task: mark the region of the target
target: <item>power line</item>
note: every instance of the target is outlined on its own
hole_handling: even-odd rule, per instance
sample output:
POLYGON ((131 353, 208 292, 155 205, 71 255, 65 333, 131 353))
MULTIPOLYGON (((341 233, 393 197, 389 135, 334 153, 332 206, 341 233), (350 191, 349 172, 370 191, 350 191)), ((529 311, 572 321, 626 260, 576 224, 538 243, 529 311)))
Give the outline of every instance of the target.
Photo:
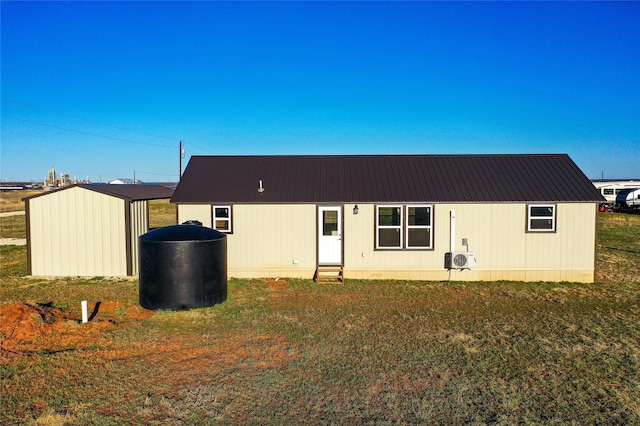
POLYGON ((148 172, 143 171, 135 170, 135 173, 138 174, 144 174, 153 175, 171 177, 175 177, 179 175, 175 174, 164 174, 160 173, 148 172))
MULTIPOLYGON (((68 117, 90 123, 97 124, 116 129, 153 137, 170 140, 176 140, 177 138, 168 137, 139 131, 84 118, 74 115, 59 111, 3 96, 0 96, 0 99, 34 108, 68 117)), ((69 131, 82 134, 127 142, 164 147, 170 147, 167 145, 161 145, 131 141, 129 140, 98 135, 43 123, 28 120, 6 115, 1 115, 4 117, 33 124, 69 131)), ((208 149, 189 143, 189 146, 193 147, 205 154, 212 152, 208 149)))
POLYGON ((81 117, 58 111, 40 106, 2 96, 0 98, 7 101, 50 112, 90 123, 97 124, 116 129, 136 133, 143 135, 164 139, 170 140, 174 140, 178 138, 169 137, 152 134, 109 124, 93 120, 88 119, 81 117))
POLYGON ((204 148, 200 147, 182 139, 183 144, 182 145, 184 150, 186 150, 187 147, 191 147, 195 148, 201 152, 206 155, 211 150, 204 148))
POLYGON ((185 143, 186 146, 189 146, 194 147, 202 152, 202 153, 206 154, 211 151, 210 150, 203 148, 188 142, 187 140, 185 143))
POLYGON ((124 142, 145 145, 161 147, 170 148, 174 148, 174 146, 158 144, 143 142, 134 141, 126 139, 94 134, 92 133, 71 129, 53 125, 25 119, 20 118, 3 114, 1 114, 1 117, 15 120, 27 123, 32 124, 48 127, 80 134, 124 142))

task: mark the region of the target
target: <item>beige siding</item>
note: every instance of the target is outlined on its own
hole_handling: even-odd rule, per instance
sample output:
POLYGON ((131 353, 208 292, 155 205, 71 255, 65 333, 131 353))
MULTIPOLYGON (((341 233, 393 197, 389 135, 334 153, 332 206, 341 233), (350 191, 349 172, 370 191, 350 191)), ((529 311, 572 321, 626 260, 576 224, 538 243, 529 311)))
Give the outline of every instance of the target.
MULTIPOLYGON (((227 253, 228 275, 232 277, 244 278, 255 277, 291 277, 312 278, 315 271, 316 263, 316 205, 281 205, 234 205, 232 209, 232 225, 233 233, 227 235, 227 253)), ((211 227, 211 205, 178 205, 179 223, 189 220, 198 220, 205 226, 211 227)))
POLYGON ((126 255, 124 215, 124 200, 76 187, 59 191, 29 200, 30 222, 30 237, 29 246, 33 276, 126 276, 126 255))
POLYGON ((178 207, 178 224, 181 224, 189 220, 196 220, 201 222, 204 226, 208 227, 212 227, 212 209, 210 204, 179 204, 178 207))
POLYGON ((138 275, 138 237, 149 231, 148 214, 148 201, 136 201, 131 203, 130 210, 131 234, 131 247, 132 275, 138 275))
POLYGON ((378 251, 374 250, 374 205, 359 205, 360 215, 346 215, 345 232, 345 277, 350 278, 382 278, 442 280, 485 280, 562 281, 592 282, 594 277, 595 231, 596 209, 594 204, 557 204, 557 233, 526 233, 527 205, 521 204, 434 204, 434 250, 430 251, 378 251), (450 271, 444 270, 444 254, 449 251, 450 237, 450 212, 453 208, 456 212, 456 250, 463 251, 467 248, 461 245, 462 238, 467 238, 470 251, 476 255, 477 267, 472 270, 450 271))
MULTIPOLYGON (((353 204, 344 205, 344 269, 346 278, 381 279, 461 280, 481 280, 564 281, 593 282, 594 275, 596 205, 592 203, 561 203, 557 205, 557 231, 553 233, 526 233, 527 204, 470 204, 434 204, 434 250, 375 250, 375 206, 371 204, 359 204, 359 214, 353 214, 353 204), (456 249, 462 251, 466 249, 461 243, 462 238, 467 238, 470 250, 476 254, 477 266, 472 270, 444 270, 444 254, 449 251, 450 237, 450 212, 453 208, 456 212, 456 249)), ((311 278, 315 270, 317 239, 317 205, 233 205, 233 234, 228 235, 228 261, 229 277, 268 277, 281 276, 311 278)), ((178 209, 180 220, 196 219, 211 227, 211 205, 180 205, 178 209)))
POLYGON ((291 277, 312 278, 315 271, 316 263, 316 205, 233 205, 233 234, 228 234, 228 275, 234 277, 291 277))

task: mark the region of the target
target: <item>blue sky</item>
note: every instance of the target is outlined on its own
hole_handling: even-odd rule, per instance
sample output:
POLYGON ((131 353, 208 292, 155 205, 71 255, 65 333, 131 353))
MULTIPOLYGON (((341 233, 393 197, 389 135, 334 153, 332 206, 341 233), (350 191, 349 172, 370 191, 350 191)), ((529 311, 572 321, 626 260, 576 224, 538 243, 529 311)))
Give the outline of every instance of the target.
POLYGON ((640 178, 640 2, 402 2, 257 2, 1 2, 1 180, 43 180, 50 168, 94 181, 135 176, 148 182, 177 180, 179 139, 185 142, 186 156, 209 154, 399 154, 568 153, 589 178, 640 178))

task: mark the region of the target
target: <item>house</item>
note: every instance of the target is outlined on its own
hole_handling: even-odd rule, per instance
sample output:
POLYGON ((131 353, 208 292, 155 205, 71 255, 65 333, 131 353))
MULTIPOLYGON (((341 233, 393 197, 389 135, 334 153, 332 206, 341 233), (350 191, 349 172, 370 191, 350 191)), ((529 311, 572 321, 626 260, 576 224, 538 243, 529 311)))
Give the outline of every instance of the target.
POLYGON ((594 282, 597 204, 604 200, 590 181, 566 154, 544 155, 370 155, 192 156, 171 200, 178 207, 178 222, 196 220, 227 234, 229 275, 233 277, 318 277, 327 266, 335 269, 339 278, 431 280, 501 280, 594 282))
POLYGON ((109 184, 123 185, 124 184, 130 185, 135 184, 142 184, 143 182, 137 179, 121 178, 117 178, 106 182, 109 184))
POLYGON ((173 189, 158 185, 75 184, 67 187, 24 198, 27 230, 27 258, 28 274, 35 276, 129 276, 136 275, 138 270, 138 237, 149 231, 149 212, 148 201, 156 199, 170 199, 173 189))

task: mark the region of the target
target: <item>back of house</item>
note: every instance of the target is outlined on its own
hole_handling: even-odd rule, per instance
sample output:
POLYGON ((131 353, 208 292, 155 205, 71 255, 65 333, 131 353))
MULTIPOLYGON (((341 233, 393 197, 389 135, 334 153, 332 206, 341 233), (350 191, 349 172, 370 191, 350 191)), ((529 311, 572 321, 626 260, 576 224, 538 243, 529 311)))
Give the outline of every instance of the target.
POLYGON ((228 274, 233 277, 282 277, 317 278, 323 270, 335 271, 337 279, 482 280, 560 281, 594 282, 597 205, 605 199, 570 158, 564 154, 532 155, 316 155, 254 156, 193 156, 171 199, 178 207, 178 222, 193 220, 228 234, 228 274))

